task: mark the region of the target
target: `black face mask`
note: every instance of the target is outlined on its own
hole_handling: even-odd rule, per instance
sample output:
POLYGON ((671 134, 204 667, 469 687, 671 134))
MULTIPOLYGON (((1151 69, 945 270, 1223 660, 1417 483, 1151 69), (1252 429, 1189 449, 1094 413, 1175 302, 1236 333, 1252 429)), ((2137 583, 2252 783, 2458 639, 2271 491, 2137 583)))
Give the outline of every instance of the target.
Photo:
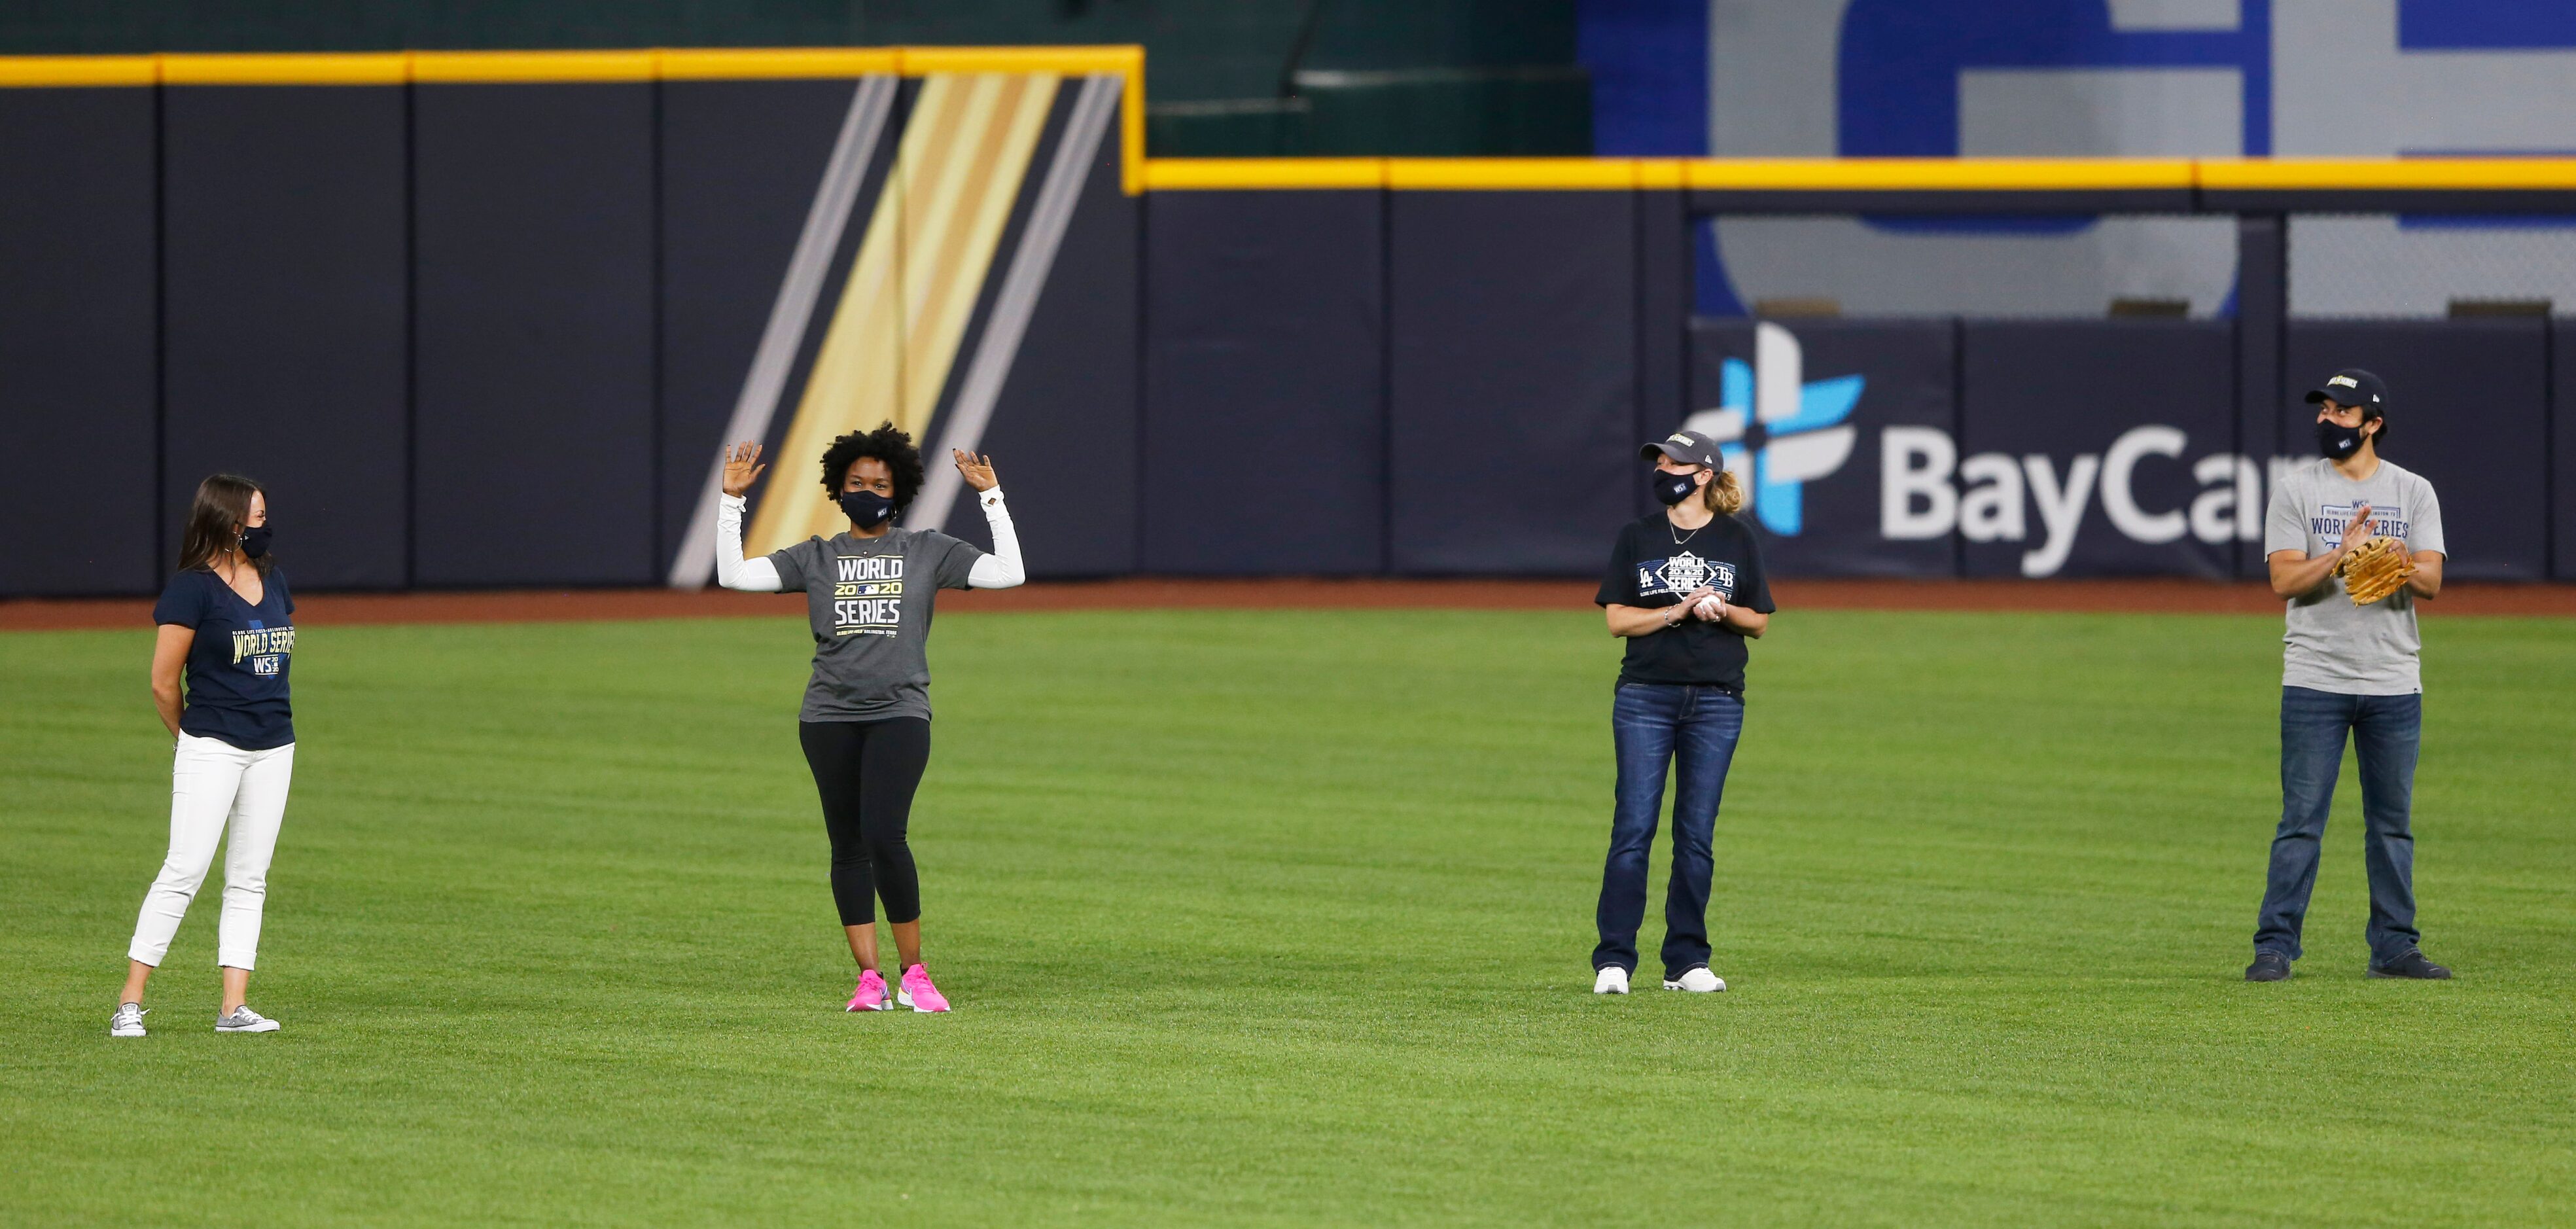
POLYGON ((1655 497, 1666 506, 1676 505, 1688 498, 1698 489, 1695 474, 1678 474, 1655 470, 1650 480, 1655 497))
POLYGON ((2321 454, 2329 460, 2338 461, 2349 458, 2359 450, 2364 438, 2358 427, 2345 427, 2322 418, 2317 422, 2317 439, 2321 454))
POLYGON ((894 501, 873 491, 859 490, 842 493, 838 500, 839 505, 858 530, 870 530, 884 523, 893 516, 895 509, 894 501))
POLYGON ((270 527, 264 524, 259 526, 245 528, 239 535, 240 550, 245 558, 256 560, 264 556, 268 551, 272 535, 270 527))

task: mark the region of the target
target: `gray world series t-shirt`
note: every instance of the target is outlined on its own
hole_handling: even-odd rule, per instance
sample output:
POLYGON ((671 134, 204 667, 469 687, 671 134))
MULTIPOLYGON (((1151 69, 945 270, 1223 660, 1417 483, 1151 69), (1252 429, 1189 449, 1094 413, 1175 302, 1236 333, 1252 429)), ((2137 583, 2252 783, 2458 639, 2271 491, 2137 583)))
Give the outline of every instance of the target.
POLYGON ((869 721, 898 717, 930 718, 926 646, 937 588, 966 588, 972 566, 985 553, 971 544, 937 531, 896 528, 877 538, 859 538, 845 532, 827 540, 817 536, 769 555, 786 590, 804 589, 817 648, 800 722, 869 721))
MULTIPOLYGON (((2341 576, 2331 576, 2318 589, 2287 602, 2284 665, 2284 685, 2349 695, 2398 695, 2420 693, 2419 638, 2414 594, 2405 587, 2367 608, 2353 604, 2341 576)), ((2438 501, 2429 481, 2384 459, 2368 481, 2352 481, 2321 457, 2286 468, 2272 494, 2266 518, 2264 554, 2296 549, 2311 557, 2329 552, 2341 539, 2351 513, 2362 503, 2372 508, 2373 532, 2403 539, 2408 552, 2446 552, 2438 501)))

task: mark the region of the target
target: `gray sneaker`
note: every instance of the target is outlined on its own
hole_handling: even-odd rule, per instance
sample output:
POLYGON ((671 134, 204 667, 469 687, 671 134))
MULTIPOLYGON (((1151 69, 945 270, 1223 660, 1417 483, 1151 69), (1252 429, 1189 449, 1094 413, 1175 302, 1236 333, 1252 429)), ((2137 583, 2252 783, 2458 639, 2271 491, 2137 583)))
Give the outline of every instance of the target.
POLYGON ((147 1012, 136 1003, 124 1003, 119 1006, 112 1017, 109 1034, 112 1038, 143 1037, 147 1035, 142 1018, 147 1012))
POLYGON ((219 1033, 260 1033, 277 1031, 280 1027, 279 1022, 263 1017, 245 1005, 235 1009, 231 1014, 221 1017, 216 1021, 215 1030, 219 1033))

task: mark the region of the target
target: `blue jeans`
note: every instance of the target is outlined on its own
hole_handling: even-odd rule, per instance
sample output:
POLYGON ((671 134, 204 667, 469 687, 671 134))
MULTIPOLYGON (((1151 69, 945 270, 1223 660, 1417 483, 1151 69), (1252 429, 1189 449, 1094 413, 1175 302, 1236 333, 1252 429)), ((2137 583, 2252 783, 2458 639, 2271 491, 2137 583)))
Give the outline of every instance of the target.
POLYGON ((2411 791, 2420 742, 2421 695, 2363 696, 2284 686, 2281 715, 2283 816, 2271 847, 2267 887, 2254 940, 2256 952, 2272 951, 2295 961, 2302 953, 2299 935, 2313 886, 2347 731, 2356 750, 2365 824, 2365 862, 2370 894, 2370 918, 2365 932, 2373 963, 2390 962, 2419 946, 2412 881, 2411 791))
POLYGON ((1616 688, 1612 718, 1617 771, 1613 827, 1597 909, 1599 940, 1593 959, 1595 969, 1616 966, 1633 973, 1638 960, 1636 937, 1645 909, 1649 857, 1659 820, 1667 768, 1677 763, 1673 827, 1673 856, 1666 898, 1666 936, 1662 950, 1667 980, 1708 963, 1711 953, 1705 918, 1713 871, 1711 840, 1725 778, 1742 730, 1743 704, 1739 697, 1715 686, 1624 683, 1616 688))

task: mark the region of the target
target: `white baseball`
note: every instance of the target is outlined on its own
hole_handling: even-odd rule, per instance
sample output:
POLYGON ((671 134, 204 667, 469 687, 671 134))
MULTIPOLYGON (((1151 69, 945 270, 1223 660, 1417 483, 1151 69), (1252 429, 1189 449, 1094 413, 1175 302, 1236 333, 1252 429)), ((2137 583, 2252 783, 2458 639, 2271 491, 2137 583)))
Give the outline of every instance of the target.
POLYGON ((1725 602, 1721 596, 1713 593, 1700 599, 1695 607, 1694 614, 1700 617, 1714 619, 1723 612, 1725 602))

